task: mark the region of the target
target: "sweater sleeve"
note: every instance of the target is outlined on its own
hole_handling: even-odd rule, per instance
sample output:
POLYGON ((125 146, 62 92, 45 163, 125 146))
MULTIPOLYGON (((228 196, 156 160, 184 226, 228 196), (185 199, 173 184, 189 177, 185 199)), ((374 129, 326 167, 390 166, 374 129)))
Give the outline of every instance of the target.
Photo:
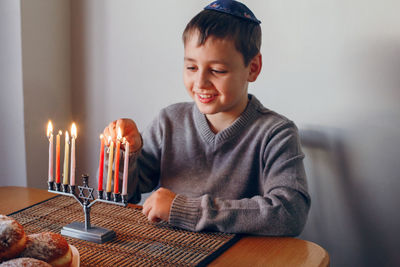
POLYGON ((232 233, 240 233, 275 236, 296 236, 300 234, 305 225, 310 205, 310 198, 307 192, 307 186, 303 162, 304 155, 301 151, 297 130, 293 123, 286 122, 277 126, 268 137, 263 153, 263 167, 262 177, 253 177, 249 179, 260 179, 261 183, 259 190, 260 194, 241 199, 230 199, 214 198, 207 194, 196 198, 190 198, 181 194, 176 196, 171 209, 169 222, 173 225, 192 231, 211 230, 232 233))

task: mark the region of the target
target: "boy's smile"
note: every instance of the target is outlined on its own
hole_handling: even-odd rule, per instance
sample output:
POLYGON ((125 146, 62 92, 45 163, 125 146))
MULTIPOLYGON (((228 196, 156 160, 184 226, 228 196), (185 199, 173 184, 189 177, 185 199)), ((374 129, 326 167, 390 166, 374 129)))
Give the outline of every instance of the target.
MULTIPOLYGON (((201 112, 206 115, 212 129, 217 132, 229 126, 235 119, 239 117, 246 107, 248 100, 247 92, 248 82, 254 81, 259 72, 254 76, 254 59, 250 62, 249 66, 245 66, 243 57, 234 46, 234 42, 229 39, 219 39, 209 36, 203 45, 198 46, 198 33, 194 32, 190 38, 186 41, 185 46, 184 68, 183 75, 185 87, 201 112)), ((259 58, 261 65, 261 55, 259 58)))

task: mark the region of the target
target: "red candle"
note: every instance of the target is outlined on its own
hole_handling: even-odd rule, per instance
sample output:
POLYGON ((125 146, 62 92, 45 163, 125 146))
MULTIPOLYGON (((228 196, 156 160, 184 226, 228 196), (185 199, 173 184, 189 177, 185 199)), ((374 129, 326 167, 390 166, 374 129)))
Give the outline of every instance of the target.
POLYGON ((122 135, 121 133, 121 129, 119 127, 118 130, 116 147, 115 161, 114 180, 114 192, 115 194, 119 193, 119 170, 120 152, 120 147, 122 135))
POLYGON ((102 135, 100 135, 101 145, 100 151, 99 168, 98 185, 98 190, 101 191, 103 190, 103 179, 104 161, 104 136, 102 135))
POLYGON ((62 132, 60 130, 56 138, 56 183, 60 183, 60 137, 62 134, 62 132))

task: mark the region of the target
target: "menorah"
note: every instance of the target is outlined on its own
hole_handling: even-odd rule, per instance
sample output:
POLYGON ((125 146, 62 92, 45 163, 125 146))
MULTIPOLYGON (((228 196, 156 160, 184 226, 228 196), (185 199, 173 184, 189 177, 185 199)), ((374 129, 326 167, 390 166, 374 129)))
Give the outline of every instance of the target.
POLYGON ((111 192, 106 192, 103 197, 103 190, 97 190, 98 197, 96 200, 93 194, 94 190, 95 189, 88 186, 89 175, 82 175, 83 186, 78 186, 79 193, 76 192, 76 186, 74 185, 63 184, 50 181, 48 183, 48 191, 54 193, 67 196, 71 196, 76 199, 83 208, 85 218, 85 222, 73 222, 63 227, 60 234, 67 236, 101 244, 114 238, 116 235, 114 231, 100 227, 91 225, 90 218, 90 214, 91 206, 98 202, 105 202, 105 203, 117 205, 125 207, 127 206, 128 195, 122 195, 118 193, 112 193, 112 199, 111 196, 111 192))

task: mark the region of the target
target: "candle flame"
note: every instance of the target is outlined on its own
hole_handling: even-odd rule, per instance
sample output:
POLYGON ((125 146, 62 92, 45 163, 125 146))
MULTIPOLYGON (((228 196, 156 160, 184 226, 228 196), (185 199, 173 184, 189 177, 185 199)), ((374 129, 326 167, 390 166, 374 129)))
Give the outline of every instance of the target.
POLYGON ((58 135, 62 135, 62 131, 60 130, 59 129, 58 135))
POLYGON ((102 134, 100 134, 100 137, 99 137, 101 141, 104 137, 104 135, 102 134))
POLYGON ((77 136, 77 130, 76 125, 74 122, 71 127, 71 137, 75 139, 77 136))
POLYGON ((51 121, 49 120, 47 128, 47 136, 49 139, 52 134, 53 132, 53 127, 51 121))
POLYGON ((122 139, 122 136, 121 129, 122 128, 118 127, 117 134, 117 139, 120 140, 122 139))
POLYGON ((65 141, 68 142, 69 142, 69 135, 67 130, 65 133, 65 141))

